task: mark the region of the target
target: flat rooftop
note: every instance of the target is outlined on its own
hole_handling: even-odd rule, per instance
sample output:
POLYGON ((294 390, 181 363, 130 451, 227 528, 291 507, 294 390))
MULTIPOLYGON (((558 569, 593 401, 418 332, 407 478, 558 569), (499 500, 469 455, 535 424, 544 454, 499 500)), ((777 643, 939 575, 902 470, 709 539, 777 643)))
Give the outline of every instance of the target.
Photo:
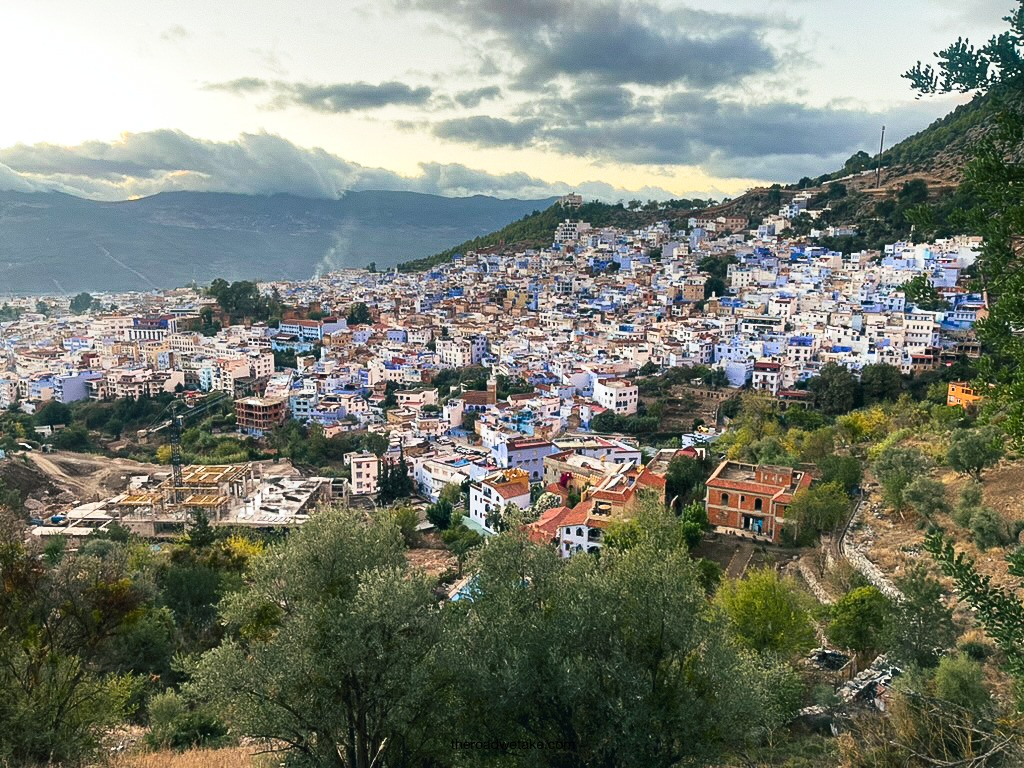
POLYGON ((189 465, 182 468, 182 481, 184 485, 192 485, 211 486, 234 481, 242 479, 251 469, 249 464, 240 465, 189 465))

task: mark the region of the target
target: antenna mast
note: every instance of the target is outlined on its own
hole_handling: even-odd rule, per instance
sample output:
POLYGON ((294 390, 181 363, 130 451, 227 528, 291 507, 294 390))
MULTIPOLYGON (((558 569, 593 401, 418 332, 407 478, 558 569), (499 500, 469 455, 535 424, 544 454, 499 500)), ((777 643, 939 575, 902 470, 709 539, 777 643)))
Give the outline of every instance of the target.
POLYGON ((883 124, 881 131, 881 135, 878 155, 876 163, 876 190, 880 185, 881 154, 883 150, 884 142, 885 127, 883 124))

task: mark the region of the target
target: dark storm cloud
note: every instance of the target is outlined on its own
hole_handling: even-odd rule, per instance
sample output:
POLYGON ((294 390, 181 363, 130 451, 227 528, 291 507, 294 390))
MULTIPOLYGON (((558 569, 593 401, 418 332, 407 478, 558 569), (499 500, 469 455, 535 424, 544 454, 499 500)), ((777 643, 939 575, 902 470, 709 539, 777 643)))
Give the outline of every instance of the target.
POLYGON ((731 83, 750 75, 771 71, 779 65, 778 55, 766 41, 765 34, 781 25, 779 21, 722 13, 680 9, 672 10, 650 1, 570 3, 563 0, 520 0, 514 3, 503 0, 395 0, 397 6, 444 16, 453 23, 494 38, 495 42, 512 54, 520 68, 514 75, 519 87, 528 90, 556 77, 586 78, 609 84, 626 84, 711 86, 731 83))
POLYGON ((473 108, 477 106, 483 101, 498 98, 502 92, 500 87, 496 86, 489 86, 465 91, 457 93, 454 97, 454 101, 463 107, 469 108, 473 108))
POLYGON ((429 87, 423 86, 414 88, 404 83, 393 81, 388 81, 376 85, 364 82, 318 85, 295 83, 279 86, 280 97, 292 104, 308 107, 317 111, 338 113, 381 108, 389 105, 422 106, 430 100, 433 92, 429 87))
POLYGON ((445 120, 433 125, 433 133, 440 138, 456 141, 482 147, 523 147, 535 142, 542 128, 542 121, 533 119, 511 120, 480 115, 470 117, 445 120))
POLYGON ((298 106, 329 113, 342 113, 383 108, 389 106, 425 106, 433 96, 432 88, 424 86, 414 87, 398 81, 389 81, 376 84, 364 82, 317 84, 297 82, 269 81, 253 77, 243 77, 234 80, 206 85, 206 90, 223 91, 242 96, 258 93, 270 93, 274 95, 269 106, 276 108, 298 106))
POLYGON ((688 92, 672 94, 662 99, 639 99, 625 89, 614 87, 584 87, 562 96, 541 98, 522 106, 514 119, 479 117, 456 118, 435 123, 431 129, 438 138, 484 147, 533 147, 609 162, 665 166, 695 165, 714 175, 754 177, 791 181, 808 172, 828 170, 858 149, 870 148, 882 122, 888 123, 893 140, 919 130, 945 110, 945 106, 915 102, 880 114, 847 107, 813 107, 791 102, 739 103, 688 92))
POLYGON ((197 139, 178 131, 164 130, 125 135, 118 142, 91 142, 69 147, 41 144, 0 149, 0 189, 26 192, 56 190, 92 199, 117 200, 175 190, 210 191, 260 195, 286 193, 313 198, 338 199, 347 190, 404 190, 451 196, 480 194, 531 199, 563 194, 574 189, 606 199, 671 196, 667 191, 654 188, 629 191, 594 182, 572 185, 542 180, 523 173, 495 174, 457 164, 421 163, 419 175, 403 176, 385 169, 363 166, 317 148, 301 148, 280 137, 266 134, 244 134, 234 141, 218 142, 197 139))

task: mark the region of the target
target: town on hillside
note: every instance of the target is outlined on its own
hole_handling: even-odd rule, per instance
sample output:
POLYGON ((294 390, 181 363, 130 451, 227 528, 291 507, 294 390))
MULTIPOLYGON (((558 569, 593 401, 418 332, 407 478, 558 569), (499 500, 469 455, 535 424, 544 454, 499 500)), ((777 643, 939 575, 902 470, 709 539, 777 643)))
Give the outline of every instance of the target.
MULTIPOLYGON (((157 466, 138 469, 117 493, 56 501, 32 514, 35 535, 85 535, 116 521, 146 535, 180 535, 192 509, 204 509, 213 525, 288 526, 302 523, 319 501, 336 497, 374 499, 380 491, 381 466, 403 464, 416 499, 435 505, 448 485, 468 488, 463 523, 484 536, 501 530, 510 506, 527 513, 541 492, 557 495, 560 505, 533 524, 534 536, 552 541, 565 556, 596 549, 608 517, 628 515, 634 493, 652 488, 664 498, 666 471, 674 455, 701 455, 718 468, 706 478, 708 517, 718 530, 778 543, 788 499, 812 478, 809 473, 766 481, 763 469, 751 466, 748 489, 765 497, 740 508, 711 495, 749 470, 723 465, 714 444, 730 429, 729 402, 741 391, 761 392, 785 406, 828 410, 830 393, 814 386, 820 372, 839 367, 856 377, 867 368, 889 365, 900 377, 946 370, 981 353, 972 328, 986 313, 986 298, 963 287, 982 243, 976 236, 887 245, 883 252, 840 253, 813 244, 815 238, 787 238, 788 222, 807 212, 808 195, 800 195, 752 229, 742 217, 692 218, 684 231, 660 223, 634 231, 595 227, 570 217, 583 199, 573 194, 560 201, 566 215, 546 249, 462 254, 424 274, 351 270, 303 282, 219 285, 96 297, 10 297, 2 309, 0 409, 37 418, 27 435, 4 434, 6 452, 100 449, 128 458, 146 456, 157 466), (344 435, 350 448, 328 470, 255 461, 215 468, 217 455, 278 460, 286 424, 327 440, 344 435), (71 417, 77 404, 150 401, 149 421, 82 426, 71 417), (219 454, 197 448, 198 402, 220 399, 215 440, 219 454), (184 454, 196 464, 174 473, 167 444, 175 442, 178 468, 184 428, 184 454), (668 398, 651 385, 662 376, 676 385, 668 398)), ((980 397, 964 382, 949 382, 949 404, 968 406, 980 397)))

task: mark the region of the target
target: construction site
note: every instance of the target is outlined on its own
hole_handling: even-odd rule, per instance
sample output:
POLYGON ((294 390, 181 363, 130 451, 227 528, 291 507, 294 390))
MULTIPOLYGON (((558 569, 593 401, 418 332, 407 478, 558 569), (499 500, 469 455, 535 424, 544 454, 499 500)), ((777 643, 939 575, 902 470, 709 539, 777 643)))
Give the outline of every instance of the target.
POLYGON ((81 466, 73 458, 52 455, 30 459, 36 467, 23 466, 22 475, 33 470, 40 476, 39 489, 25 506, 33 517, 32 535, 83 537, 116 523, 146 538, 171 538, 180 536, 198 511, 203 513, 212 525, 263 528, 300 526, 320 503, 329 502, 336 494, 332 478, 302 476, 287 462, 259 462, 224 465, 187 465, 175 468, 122 461, 115 465, 107 459, 104 469, 81 466), (90 475, 98 482, 85 482, 90 475))

